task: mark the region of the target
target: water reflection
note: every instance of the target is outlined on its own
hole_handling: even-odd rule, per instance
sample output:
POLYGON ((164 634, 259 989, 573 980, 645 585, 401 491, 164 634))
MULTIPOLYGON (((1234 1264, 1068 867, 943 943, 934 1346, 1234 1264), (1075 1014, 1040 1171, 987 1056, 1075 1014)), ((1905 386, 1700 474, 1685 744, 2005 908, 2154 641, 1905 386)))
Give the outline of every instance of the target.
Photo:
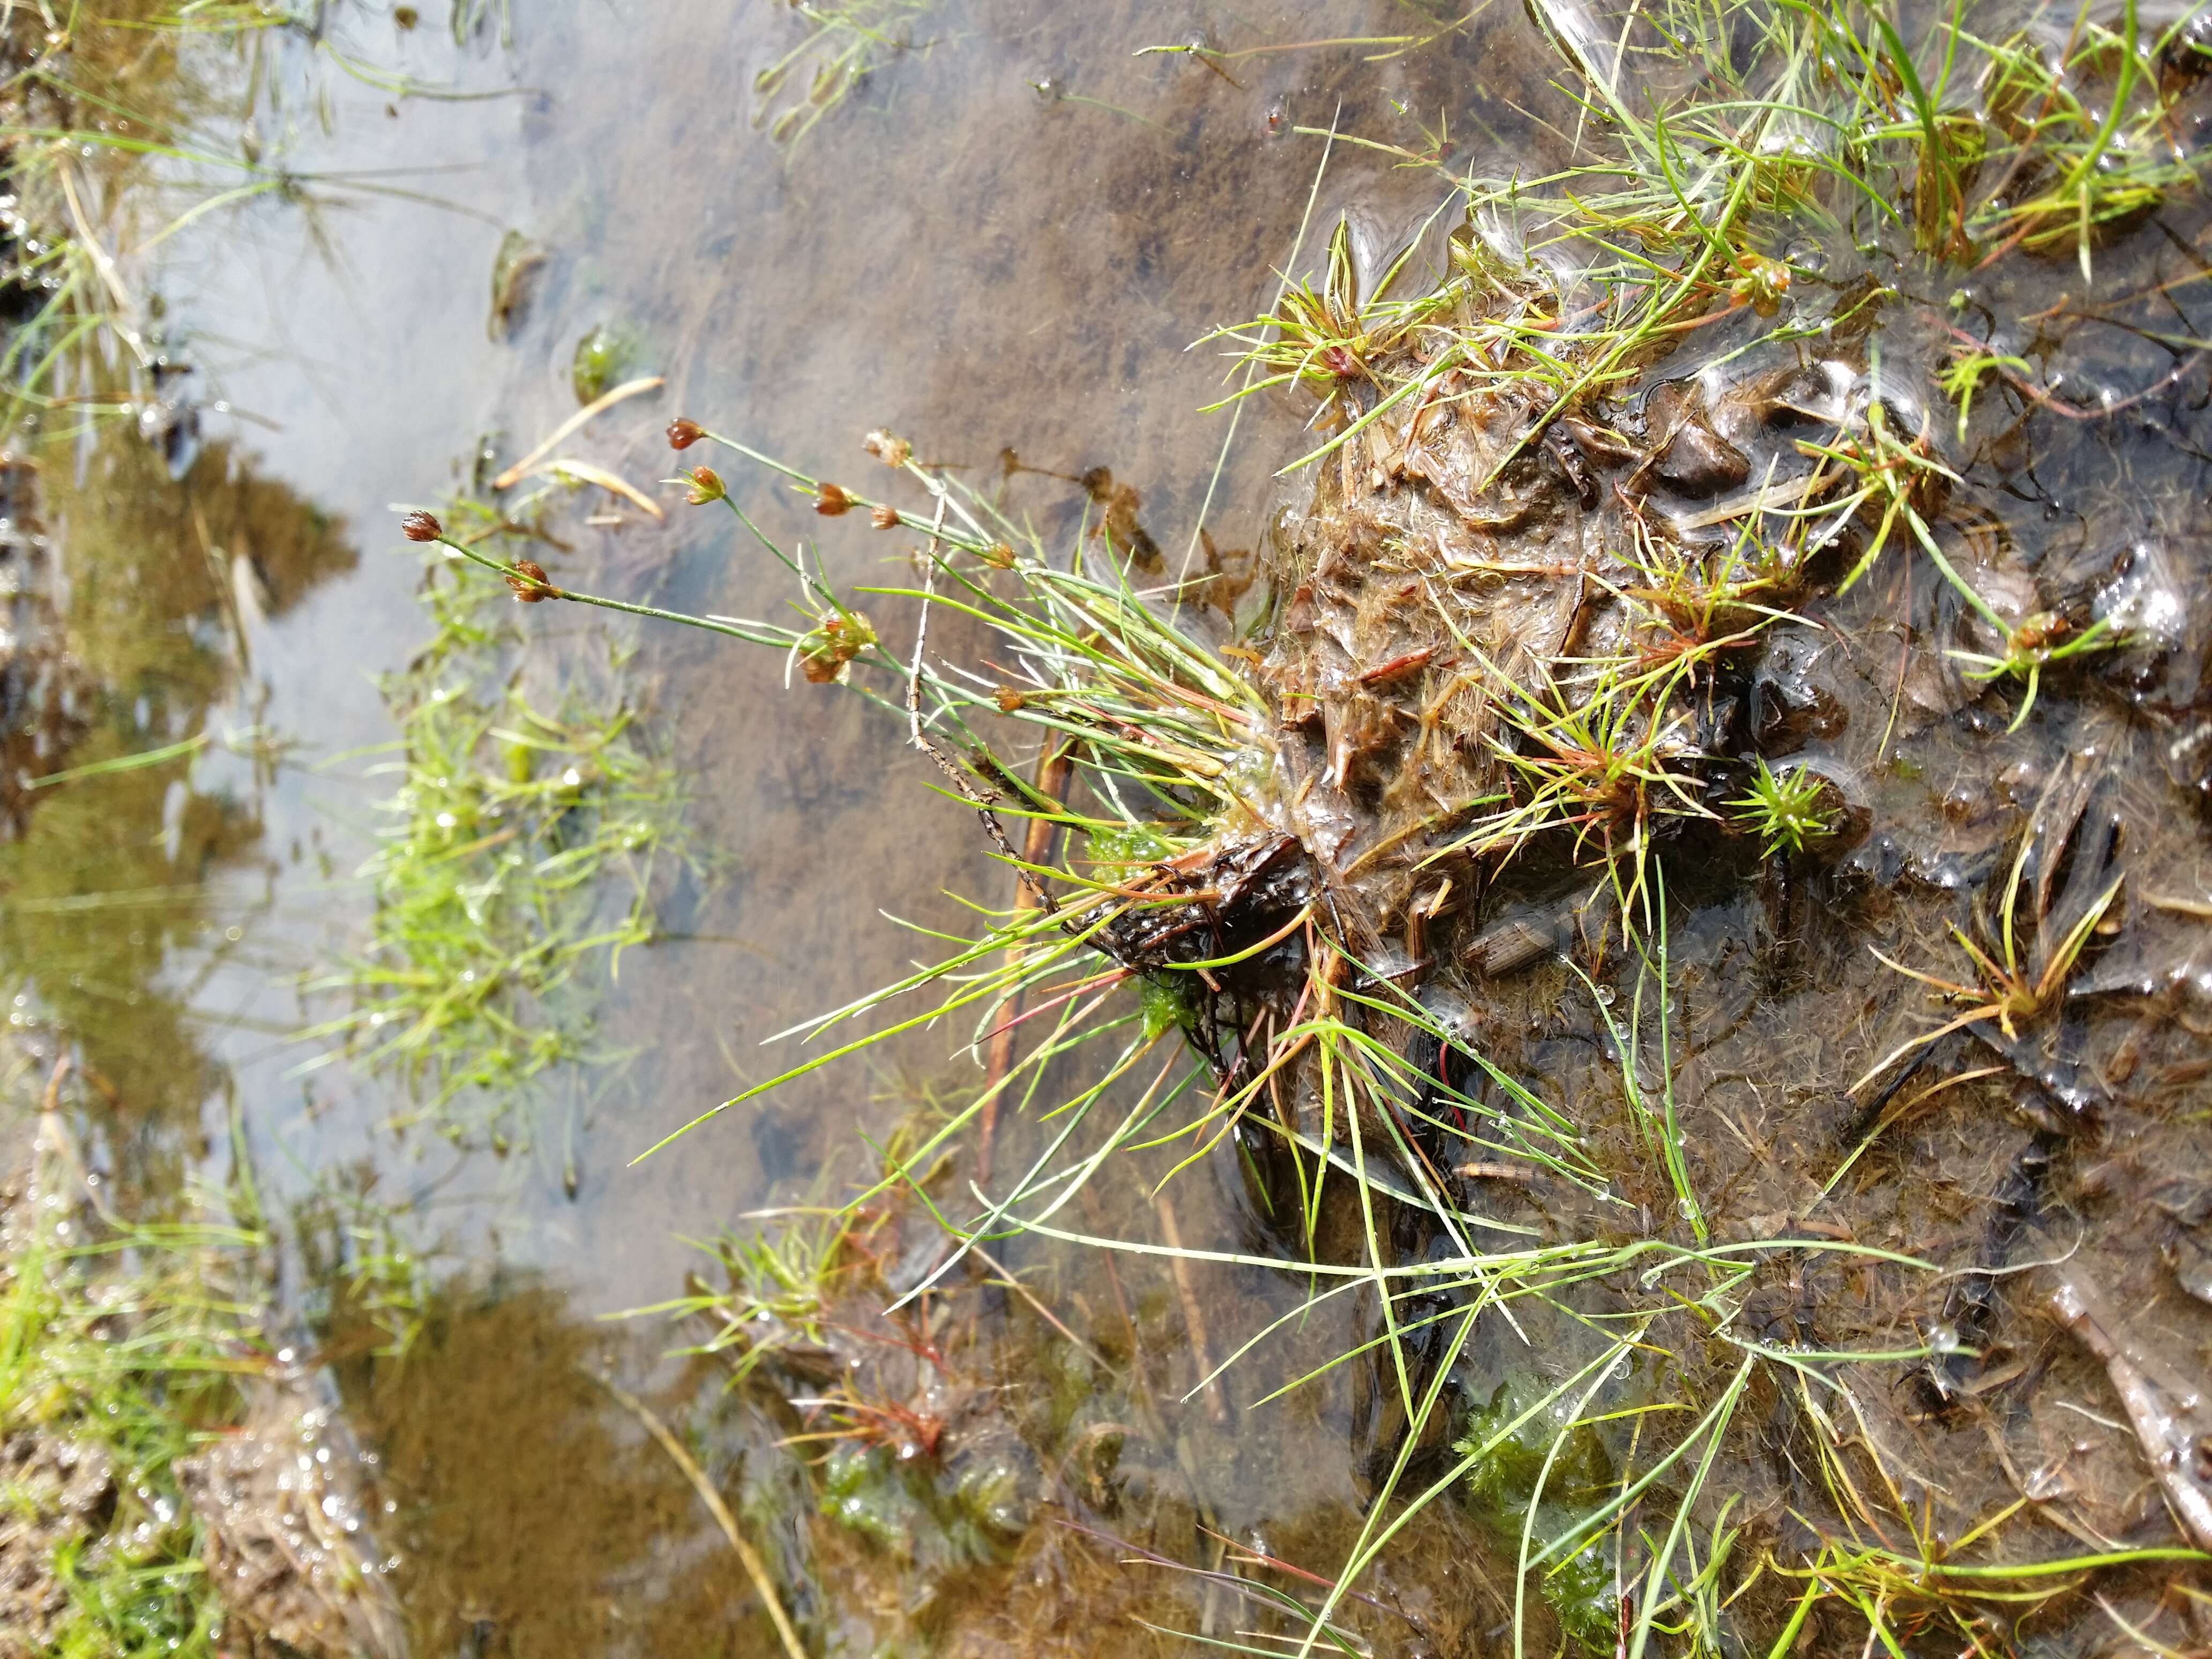
MULTIPOLYGON (((744 1606, 743 1574, 684 1476, 594 1377, 629 1354, 625 1338, 573 1313, 557 1286, 512 1278, 449 1285, 424 1306, 422 1332, 403 1360, 362 1354, 334 1366, 348 1413, 380 1453, 385 1506, 379 1540, 400 1559, 395 1582, 405 1603, 417 1652, 519 1655, 558 1652, 649 1656, 676 1652, 764 1654, 775 1650, 766 1619, 744 1606)), ((357 1313, 340 1304, 329 1327, 333 1352, 345 1351, 357 1313)))
POLYGON ((135 431, 111 425, 82 459, 54 453, 40 469, 6 555, 15 586, 6 665, 9 770, 0 788, 15 833, 0 846, 0 981, 18 1000, 15 1014, 52 1020, 79 1043, 87 1073, 133 1125, 190 1126, 217 1074, 190 1012, 191 978, 240 943, 235 921, 210 899, 217 876, 253 857, 273 750, 237 718, 252 669, 248 639, 262 620, 283 617, 319 586, 351 573, 358 557, 339 524, 224 442, 209 444, 179 477, 135 431), (167 749, 175 759, 41 785, 40 781, 167 749))

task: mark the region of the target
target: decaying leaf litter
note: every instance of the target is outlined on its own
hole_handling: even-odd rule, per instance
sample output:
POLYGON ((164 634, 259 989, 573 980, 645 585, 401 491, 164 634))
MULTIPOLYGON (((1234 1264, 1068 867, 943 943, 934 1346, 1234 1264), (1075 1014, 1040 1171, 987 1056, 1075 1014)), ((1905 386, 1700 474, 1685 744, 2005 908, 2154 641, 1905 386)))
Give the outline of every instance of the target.
MULTIPOLYGON (((1458 181, 1412 262, 1334 236, 1321 276, 1227 339, 1260 375, 1321 392, 1302 500, 1260 553, 1273 603, 1258 627, 1231 637, 1109 522, 1053 557, 962 483, 881 434, 870 486, 781 471, 830 518, 858 513, 915 550, 916 578, 844 596, 800 553, 798 622, 673 617, 786 651, 810 680, 851 680, 902 720, 987 825, 1028 897, 976 941, 805 1034, 846 1053, 840 1026, 881 1009, 1018 1036, 976 1099, 892 1157, 789 1296, 762 1296, 764 1258, 732 1256, 720 1348, 831 1437, 824 1491, 885 1444, 959 1480, 961 1429, 927 1400, 954 1372, 927 1326, 933 1299, 1028 1234, 1206 1272, 1263 1270, 1361 1305, 1369 1340, 1324 1365, 1315 1386, 1347 1391, 1369 1504, 1351 1546, 1306 1582, 1248 1548, 1234 1626, 1206 1601, 1205 1639, 1266 1650, 1402 1649, 1410 1540, 1444 1526, 1480 1552, 1462 1608, 1428 1582, 1424 1640, 1618 1650, 2201 1644, 2203 1283, 2206 715, 2198 543, 2196 124, 2206 91, 2197 16, 1747 5, 1538 15, 1563 66, 1541 172, 1458 181), (1224 1257, 1096 1213, 1091 1177, 1142 1147, 1237 1158, 1255 1248, 1224 1257), (814 1287, 842 1262, 908 1322, 901 1399, 802 1394, 792 1355, 823 1349, 814 1287), (940 1246, 890 1267, 854 1238, 890 1196, 949 1224, 940 1246), (999 636, 975 662, 934 656, 920 619, 961 613, 999 636), (997 1170, 943 1162, 996 1119, 997 1170), (1064 753, 1077 780, 1064 796, 1029 781, 1064 753)), ((1067 1524, 1114 1539, 1112 1480, 1051 1484, 1067 1524)), ((1104 1438, 1070 1419, 1024 1443, 1039 1468, 1104 1438)), ((541 571, 484 560, 529 600, 585 599, 541 571)), ((1255 1330, 1216 1334, 1232 1391, 1255 1330)), ((711 468, 688 468, 695 502, 736 506, 711 468)))

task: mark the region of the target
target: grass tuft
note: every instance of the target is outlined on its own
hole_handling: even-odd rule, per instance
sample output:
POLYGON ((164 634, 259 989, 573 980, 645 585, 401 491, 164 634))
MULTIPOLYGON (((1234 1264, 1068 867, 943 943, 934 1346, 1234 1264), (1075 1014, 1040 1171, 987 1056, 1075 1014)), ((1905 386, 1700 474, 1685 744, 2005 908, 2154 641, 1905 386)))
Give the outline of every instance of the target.
POLYGON ((1778 775, 1762 756, 1743 795, 1730 801, 1738 823, 1747 831, 1759 837, 1765 857, 1796 856, 1832 835, 1837 828, 1836 817, 1827 805, 1833 787, 1823 775, 1808 767, 1786 767, 1778 775))
POLYGON ((82 1659, 214 1658, 222 1649, 224 1607, 203 1565, 203 1526, 182 1486, 180 1465, 242 1419, 241 1381, 261 1367, 256 1306, 240 1288, 259 1234, 212 1222, 137 1224, 42 1200, 66 1186, 67 1155, 46 1148, 39 1180, 16 1197, 0 1230, 0 1455, 6 1462, 12 1567, 58 1595, 38 1613, 44 1626, 9 1632, 32 1650, 82 1659))

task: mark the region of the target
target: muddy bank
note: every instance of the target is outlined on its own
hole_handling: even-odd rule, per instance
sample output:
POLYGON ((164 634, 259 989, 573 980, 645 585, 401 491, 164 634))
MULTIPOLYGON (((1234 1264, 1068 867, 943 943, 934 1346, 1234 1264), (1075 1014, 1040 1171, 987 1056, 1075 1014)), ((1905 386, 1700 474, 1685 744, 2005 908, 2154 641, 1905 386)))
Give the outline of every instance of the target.
POLYGON ((9 1653, 226 1651, 397 1659, 408 1645, 375 1541, 374 1458, 363 1458, 318 1371, 271 1313, 266 1237, 229 1211, 149 1225, 115 1215, 113 1170, 86 1158, 80 1085, 68 1060, 43 1064, 34 1045, 9 1043, 9 1177, 0 1212, 0 1455, 11 1497, 0 1534, 0 1602, 9 1653))

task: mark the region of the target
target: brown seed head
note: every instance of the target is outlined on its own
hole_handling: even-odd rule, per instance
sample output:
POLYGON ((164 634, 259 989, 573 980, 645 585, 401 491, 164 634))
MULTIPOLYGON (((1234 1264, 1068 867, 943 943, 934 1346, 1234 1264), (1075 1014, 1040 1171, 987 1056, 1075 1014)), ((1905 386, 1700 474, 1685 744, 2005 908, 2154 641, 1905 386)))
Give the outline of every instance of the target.
POLYGON ((688 448, 705 435, 702 428, 694 422, 684 417, 677 417, 670 422, 666 429, 667 439, 671 448, 679 451, 688 448))
POLYGON ((718 474, 710 467, 700 466, 685 474, 691 486, 686 498, 691 505, 702 505, 726 498, 726 489, 718 474))
POLYGON ((823 617, 816 630, 802 644, 806 647, 800 659, 801 672, 810 684, 828 684, 842 681, 852 659, 877 641, 878 636, 866 616, 858 612, 830 613, 823 617))
POLYGON ((841 487, 830 482, 818 485, 816 511, 823 516, 836 516, 846 513, 854 504, 851 496, 841 487))
POLYGON ((1012 569, 1016 562, 1016 555, 1011 547, 1003 543, 994 543, 976 555, 981 562, 990 568, 1001 570, 1012 569))
POLYGON ((532 560, 516 561, 514 573, 507 575, 506 579, 518 603, 533 604, 562 597, 562 591, 550 583, 544 568, 532 560))
POLYGON ((865 452, 888 466, 896 467, 903 465, 911 456, 912 449, 909 443, 884 429, 879 428, 869 433, 862 443, 865 452))
POLYGON ((435 515, 424 509, 408 512, 401 520, 401 531, 407 539, 419 543, 436 541, 442 536, 442 526, 435 515))
POLYGON ((878 505, 871 510, 871 523, 876 530, 889 530, 897 527, 902 522, 901 515, 896 508, 887 505, 878 505))

